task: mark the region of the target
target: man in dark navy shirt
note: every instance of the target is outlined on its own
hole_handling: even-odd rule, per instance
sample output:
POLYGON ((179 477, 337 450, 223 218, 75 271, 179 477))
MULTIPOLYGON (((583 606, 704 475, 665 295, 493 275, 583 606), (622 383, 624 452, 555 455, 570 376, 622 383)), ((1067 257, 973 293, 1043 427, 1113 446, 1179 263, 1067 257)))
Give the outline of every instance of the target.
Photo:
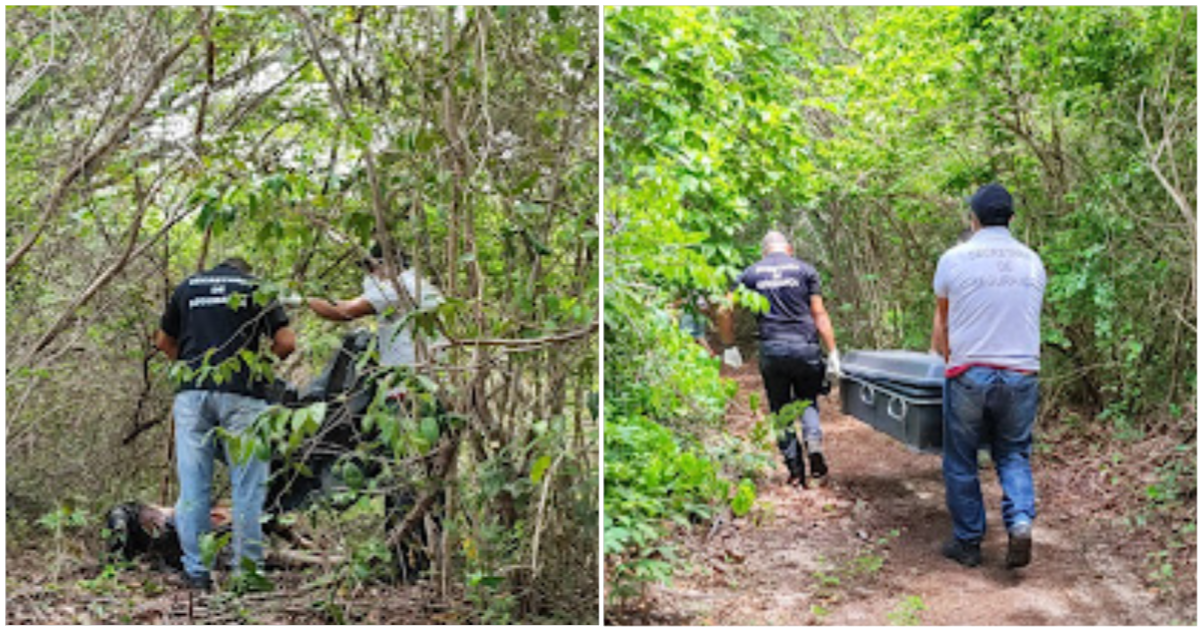
MULTIPOLYGON (((819 342, 823 342, 828 353, 828 373, 840 375, 840 362, 832 325, 823 303, 819 274, 811 265, 792 256, 793 249, 783 234, 772 230, 763 239, 763 258, 743 272, 738 279, 738 283, 764 296, 769 304, 769 310, 758 315, 760 347, 759 365, 771 413, 777 413, 793 401, 806 400, 811 403, 801 416, 804 443, 808 450, 811 473, 814 478, 823 477, 828 472, 823 453, 822 436, 816 399, 822 388, 826 369, 819 342)), ((779 441, 789 473, 789 483, 804 486, 805 470, 799 442, 789 422, 779 441)))
MULTIPOLYGON (((245 431, 268 405, 265 399, 268 380, 250 369, 238 355, 243 349, 257 353, 260 338, 270 339, 272 353, 284 359, 295 350, 295 336, 280 305, 257 306, 253 295, 259 283, 250 275, 249 265, 241 258, 231 258, 216 267, 187 278, 175 289, 165 311, 154 343, 171 359, 185 361, 192 374, 182 383, 173 407, 180 495, 176 508, 176 524, 182 548, 187 586, 206 590, 211 584, 209 569, 201 560, 200 537, 210 529, 209 521, 215 440, 213 429, 220 427, 234 435, 245 431), (217 366, 230 359, 238 368, 229 375, 202 374, 204 365, 217 366)), ((234 503, 234 529, 233 544, 235 568, 240 568, 243 558, 261 566, 263 536, 260 522, 269 471, 268 462, 254 457, 239 463, 227 450, 234 503)))

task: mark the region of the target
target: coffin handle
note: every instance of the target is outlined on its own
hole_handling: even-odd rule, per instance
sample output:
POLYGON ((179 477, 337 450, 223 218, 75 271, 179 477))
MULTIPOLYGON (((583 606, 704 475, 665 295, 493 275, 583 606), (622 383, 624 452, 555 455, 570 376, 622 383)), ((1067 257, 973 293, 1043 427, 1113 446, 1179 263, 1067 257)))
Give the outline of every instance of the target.
POLYGON ((896 397, 889 400, 887 407, 887 412, 889 416, 895 420, 902 422, 907 415, 908 407, 907 401, 901 398, 896 397), (899 411, 895 411, 896 403, 899 403, 899 411))
POLYGON ((859 396, 862 403, 869 406, 873 406, 875 401, 875 391, 872 386, 864 383, 860 389, 859 396))

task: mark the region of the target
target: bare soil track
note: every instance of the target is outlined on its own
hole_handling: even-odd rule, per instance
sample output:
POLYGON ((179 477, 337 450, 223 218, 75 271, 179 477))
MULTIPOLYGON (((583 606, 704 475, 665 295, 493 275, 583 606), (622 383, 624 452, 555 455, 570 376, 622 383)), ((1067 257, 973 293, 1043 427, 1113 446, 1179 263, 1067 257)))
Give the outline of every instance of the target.
MULTIPOLYGON (((992 469, 981 470, 990 527, 983 546, 983 566, 969 570, 939 556, 939 545, 950 532, 938 457, 913 453, 896 441, 839 412, 836 398, 823 400, 821 412, 831 475, 817 486, 801 491, 787 486, 781 465, 761 484, 756 509, 746 518, 722 518, 713 526, 684 535, 678 541, 689 568, 677 575, 669 586, 654 586, 640 610, 608 620, 617 623, 756 625, 762 624, 883 625, 893 624, 966 625, 1196 624, 1195 546, 1190 544, 1188 566, 1176 566, 1178 582, 1167 586, 1147 584, 1146 545, 1133 530, 1114 524, 1111 495, 1090 496, 1076 466, 1034 454, 1034 474, 1039 494, 1033 564, 1022 570, 1004 568, 1007 539, 999 514, 1001 492, 992 469)), ((747 403, 749 392, 762 392, 756 367, 751 364, 726 373, 739 381, 740 391, 727 416, 728 430, 745 434, 756 421, 747 403)))

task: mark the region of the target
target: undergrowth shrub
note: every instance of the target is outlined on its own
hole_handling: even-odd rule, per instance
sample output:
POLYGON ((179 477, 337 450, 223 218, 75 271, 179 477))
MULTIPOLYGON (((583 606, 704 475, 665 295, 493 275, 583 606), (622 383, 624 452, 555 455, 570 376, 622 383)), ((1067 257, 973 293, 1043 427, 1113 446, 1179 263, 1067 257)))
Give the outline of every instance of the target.
POLYGON ((663 309, 642 309, 628 317, 610 319, 609 332, 624 325, 626 334, 614 335, 606 348, 606 366, 604 543, 611 601, 619 605, 640 595, 649 583, 667 581, 680 563, 668 534, 707 521, 728 505, 738 517, 747 514, 755 499, 754 479, 766 458, 756 451, 756 445, 718 430, 726 407, 738 389, 735 382, 719 377, 719 362, 680 329, 663 309))

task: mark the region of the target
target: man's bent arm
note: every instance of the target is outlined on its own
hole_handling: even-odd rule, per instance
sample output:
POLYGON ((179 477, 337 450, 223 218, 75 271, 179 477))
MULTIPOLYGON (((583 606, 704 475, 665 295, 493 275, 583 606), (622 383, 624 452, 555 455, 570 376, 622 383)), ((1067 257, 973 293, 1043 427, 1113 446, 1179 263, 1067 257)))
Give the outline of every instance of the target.
POLYGON ((950 351, 948 340, 948 298, 938 297, 934 318, 934 323, 932 343, 933 350, 939 354, 948 362, 950 351))
POLYGON ((818 333, 828 353, 834 353, 837 349, 835 336, 831 321, 823 303, 823 298, 819 295, 812 295, 810 298, 810 310, 818 333))
POLYGON ((364 316, 374 314, 376 310, 366 298, 361 296, 352 300, 346 301, 331 301, 319 298, 310 298, 307 305, 315 314, 324 319, 332 321, 345 322, 354 320, 364 316))
POLYGON ((285 359, 296 350, 296 336, 294 331, 289 327, 282 327, 274 335, 271 350, 279 359, 285 359))
POLYGON ((160 329, 155 334, 154 345, 166 355, 172 362, 178 358, 179 349, 177 340, 160 329))

